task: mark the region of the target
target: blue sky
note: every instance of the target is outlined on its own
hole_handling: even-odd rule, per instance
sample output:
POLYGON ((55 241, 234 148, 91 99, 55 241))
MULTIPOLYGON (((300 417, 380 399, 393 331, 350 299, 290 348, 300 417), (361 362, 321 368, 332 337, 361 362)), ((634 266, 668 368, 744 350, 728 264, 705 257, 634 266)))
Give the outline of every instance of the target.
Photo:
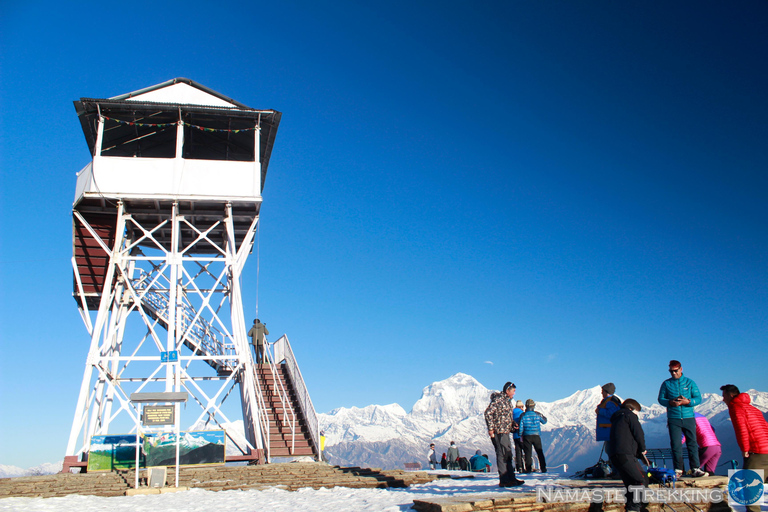
MULTIPOLYGON (((3 356, 0 360, 0 463, 26 467, 63 458, 89 341, 71 294, 71 212, 76 174, 91 158, 71 101, 84 97, 111 97, 178 77, 187 77, 252 107, 284 112, 265 185, 259 240, 259 314, 274 336, 288 334, 319 413, 342 407, 398 402, 408 410, 426 385, 463 371, 493 389, 513 379, 520 397, 548 402, 608 381, 616 382, 618 395, 652 403, 672 357, 678 359, 704 392, 716 392, 723 383, 768 391, 766 345, 768 323, 768 2, 680 1, 661 4, 615 1, 351 2, 134 2, 130 5, 33 1, 0 4, 0 340, 3 356)), ((251 257, 244 276, 246 317, 256 313, 256 261, 251 257)))

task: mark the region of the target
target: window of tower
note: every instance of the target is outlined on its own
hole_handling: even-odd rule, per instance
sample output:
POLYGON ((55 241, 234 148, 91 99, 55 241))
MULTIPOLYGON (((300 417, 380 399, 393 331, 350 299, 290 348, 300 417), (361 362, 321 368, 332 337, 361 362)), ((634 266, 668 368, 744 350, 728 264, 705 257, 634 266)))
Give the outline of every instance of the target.
POLYGON ((192 112, 184 114, 184 143, 182 157, 186 159, 218 160, 231 161, 255 161, 255 137, 254 128, 256 123, 255 119, 215 116, 211 114, 192 112))
POLYGON ((106 114, 101 151, 101 156, 136 157, 163 158, 174 158, 176 149, 177 125, 178 114, 173 112, 121 112, 112 114, 106 114))

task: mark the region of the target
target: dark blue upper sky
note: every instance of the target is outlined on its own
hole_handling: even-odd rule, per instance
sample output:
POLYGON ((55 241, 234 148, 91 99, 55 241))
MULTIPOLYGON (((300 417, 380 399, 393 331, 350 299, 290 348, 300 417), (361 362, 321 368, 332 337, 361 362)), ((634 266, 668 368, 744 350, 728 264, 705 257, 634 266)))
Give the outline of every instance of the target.
MULTIPOLYGON (((5 445, 22 423, 40 446, 32 454, 3 446, 0 463, 30 465, 63 457, 89 340, 71 296, 71 211, 76 173, 91 159, 71 102, 81 97, 113 97, 176 77, 187 77, 254 108, 271 108, 284 112, 265 185, 259 240, 259 314, 274 335, 289 334, 318 411, 394 401, 409 409, 424 386, 461 370, 493 389, 512 379, 521 398, 550 401, 607 381, 616 382, 618 395, 652 403, 673 357, 705 392, 716 392, 723 383, 768 391, 766 340, 768 325, 768 2, 677 1, 661 3, 619 1, 347 2, 139 2, 114 4, 31 1, 0 4, 0 242, 1 394, 6 413, 0 425, 5 445), (47 410, 44 424, 32 411, 47 410)), ((256 261, 246 266, 246 316, 256 312, 256 261)))

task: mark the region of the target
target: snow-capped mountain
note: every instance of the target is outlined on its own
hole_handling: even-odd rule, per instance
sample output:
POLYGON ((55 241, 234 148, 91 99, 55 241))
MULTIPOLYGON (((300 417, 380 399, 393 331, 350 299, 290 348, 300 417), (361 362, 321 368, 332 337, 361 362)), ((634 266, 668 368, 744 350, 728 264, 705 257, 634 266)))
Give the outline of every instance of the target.
MULTIPOLYGON (((326 435, 326 453, 334 464, 386 468, 402 468, 404 462, 418 462, 425 466, 429 442, 436 442, 438 453, 446 452, 451 440, 456 442, 462 456, 470 457, 478 448, 495 463, 494 452, 487 434, 483 413, 490 400, 491 391, 469 375, 459 373, 424 388, 421 397, 408 413, 398 404, 372 405, 362 408, 340 408, 318 416, 320 424, 326 435)), ((549 468, 568 463, 570 473, 594 465, 601 452, 602 444, 595 441, 595 408, 601 398, 600 386, 595 386, 550 403, 538 402, 535 409, 547 416, 549 422, 542 427, 542 440, 549 468)), ((728 411, 719 394, 705 394, 696 411, 707 417, 715 429, 723 449, 720 472, 725 474, 731 459, 741 462, 742 458, 736 443, 728 411)), ((639 415, 649 448, 665 448, 669 446, 665 408, 657 404, 643 407, 639 415)), ((25 469, 0 464, 0 478, 57 473, 63 465, 59 461, 25 469)), ((234 439, 227 442, 227 454, 237 454, 236 443, 245 446, 242 421, 223 425, 234 439)), ((752 403, 768 417, 768 392, 748 390, 752 403)), ((200 423, 189 430, 217 429, 222 427, 200 423)))
MULTIPOLYGON (((391 468, 401 467, 406 462, 418 462, 425 465, 429 442, 436 442, 438 453, 446 452, 451 440, 456 442, 462 456, 470 457, 478 448, 495 463, 494 452, 487 434, 483 413, 490 400, 491 391, 469 375, 460 373, 427 386, 409 413, 398 404, 372 405, 362 408, 341 408, 319 416, 320 425, 326 435, 326 453, 335 464, 391 468)), ((601 399, 601 388, 596 386, 550 403, 536 403, 536 409, 547 417, 548 423, 542 426, 542 439, 549 468, 567 463, 571 472, 590 466, 598 460, 603 445, 595 441, 595 408, 601 399)), ((722 464, 732 459, 741 460, 726 406, 718 394, 704 394, 702 403, 695 409, 710 420, 723 446, 722 464)), ((643 406, 639 416, 649 448, 668 448, 669 442, 665 408, 658 404, 643 406)), ((753 405, 764 411, 768 411, 768 393, 749 390, 753 405)))
POLYGON ((401 467, 403 462, 421 461, 426 458, 427 446, 432 439, 445 445, 444 451, 452 439, 457 441, 477 438, 473 450, 480 449, 485 453, 493 452, 488 436, 479 436, 478 432, 486 432, 482 414, 488 403, 491 392, 469 375, 459 373, 443 381, 436 382, 424 388, 422 395, 408 414, 398 403, 384 406, 373 405, 362 408, 340 408, 325 414, 319 414, 319 422, 326 435, 326 452, 334 463, 388 468, 401 467))
POLYGON ((26 476, 48 475, 60 472, 62 468, 63 460, 56 463, 43 463, 43 464, 25 469, 16 466, 6 465, 0 465, 0 478, 8 478, 26 476))

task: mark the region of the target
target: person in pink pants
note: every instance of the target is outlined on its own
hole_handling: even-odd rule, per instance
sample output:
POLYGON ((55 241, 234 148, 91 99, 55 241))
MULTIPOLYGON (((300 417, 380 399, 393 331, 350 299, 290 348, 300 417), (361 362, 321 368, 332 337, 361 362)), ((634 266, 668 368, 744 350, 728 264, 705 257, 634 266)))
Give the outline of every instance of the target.
POLYGON ((700 467, 710 475, 714 474, 722 452, 720 443, 716 436, 713 428, 707 418, 699 413, 695 413, 694 416, 696 423, 696 435, 699 448, 700 467))

